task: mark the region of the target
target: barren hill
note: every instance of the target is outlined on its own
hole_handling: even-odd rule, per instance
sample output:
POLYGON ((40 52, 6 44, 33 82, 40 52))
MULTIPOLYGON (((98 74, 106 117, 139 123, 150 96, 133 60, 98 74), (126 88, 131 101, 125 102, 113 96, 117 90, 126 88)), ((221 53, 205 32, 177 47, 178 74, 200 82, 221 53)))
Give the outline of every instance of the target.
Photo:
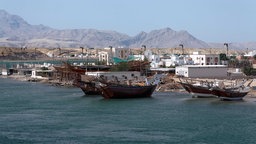
MULTIPOLYGON (((223 48, 223 43, 207 43, 203 41, 196 38, 186 31, 176 31, 169 28, 165 28, 151 31, 150 33, 142 32, 137 35, 133 37, 126 34, 121 33, 114 31, 103 30, 89 29, 67 29, 61 30, 55 29, 42 25, 32 25, 28 23, 22 18, 17 15, 13 15, 3 10, 0 10, 0 46, 5 47, 29 47, 52 48, 69 47, 78 48, 82 46, 87 47, 101 48, 110 46, 117 47, 126 47, 135 48, 141 47, 141 45, 145 45, 150 48, 172 48, 179 47, 179 44, 183 44, 186 48, 223 48)), ((232 48, 235 49, 241 48, 239 49, 251 48, 256 47, 256 42, 252 42, 250 43, 232 43, 232 48)))

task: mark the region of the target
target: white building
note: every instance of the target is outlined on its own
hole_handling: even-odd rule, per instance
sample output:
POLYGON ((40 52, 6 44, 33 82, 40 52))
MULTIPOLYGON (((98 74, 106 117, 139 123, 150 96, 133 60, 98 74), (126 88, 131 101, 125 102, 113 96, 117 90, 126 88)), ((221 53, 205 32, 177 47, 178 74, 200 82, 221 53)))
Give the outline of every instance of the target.
POLYGON ((161 60, 166 67, 174 66, 183 65, 193 65, 194 63, 194 61, 187 55, 171 55, 170 58, 166 58, 162 59, 161 60))
POLYGON ((155 57, 154 59, 155 55, 153 55, 152 51, 147 49, 148 50, 144 51, 144 55, 148 60, 150 62, 155 61, 155 57))
POLYGON ((8 69, 4 68, 3 68, 1 72, 1 74, 5 76, 9 75, 8 69))
POLYGON ((99 61, 103 62, 107 62, 106 63, 108 66, 110 64, 109 57, 109 52, 104 51, 100 51, 99 53, 98 51, 98 57, 99 61))
POLYGON ((220 58, 218 54, 201 54, 201 52, 193 52, 192 56, 191 54, 190 56, 194 62, 195 65, 219 65, 220 63, 220 58))
POLYGON ((143 55, 133 55, 134 59, 135 60, 139 61, 143 61, 145 58, 145 56, 143 55))
POLYGON ((178 76, 194 78, 220 78, 227 77, 227 75, 228 69, 226 65, 182 65, 184 66, 179 66, 175 68, 175 74, 178 76))
POLYGON ((244 55, 244 56, 249 57, 254 57, 252 56, 256 55, 256 50, 252 50, 254 51, 251 51, 244 55))
POLYGON ((53 75, 53 71, 51 70, 45 70, 37 69, 33 69, 32 71, 31 78, 43 80, 44 79, 48 80, 50 76, 51 77, 53 75))

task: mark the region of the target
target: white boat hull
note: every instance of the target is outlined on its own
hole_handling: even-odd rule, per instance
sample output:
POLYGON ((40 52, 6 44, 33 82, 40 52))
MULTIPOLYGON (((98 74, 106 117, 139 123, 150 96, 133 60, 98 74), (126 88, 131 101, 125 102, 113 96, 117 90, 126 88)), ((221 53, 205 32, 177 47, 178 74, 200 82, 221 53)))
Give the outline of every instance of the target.
POLYGON ((212 94, 198 93, 191 92, 190 95, 191 93, 192 97, 202 98, 206 98, 215 97, 216 99, 217 96, 212 94))

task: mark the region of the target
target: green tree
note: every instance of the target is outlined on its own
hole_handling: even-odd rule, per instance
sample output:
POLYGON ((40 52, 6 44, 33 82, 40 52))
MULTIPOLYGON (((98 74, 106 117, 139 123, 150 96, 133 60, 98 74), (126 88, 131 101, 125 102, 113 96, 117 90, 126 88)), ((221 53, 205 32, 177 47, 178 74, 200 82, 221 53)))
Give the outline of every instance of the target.
POLYGON ((129 70, 129 66, 127 62, 122 62, 118 63, 118 64, 113 66, 111 69, 111 71, 128 71, 129 70))
POLYGON ((220 60, 222 61, 225 60, 223 61, 227 60, 228 60, 228 59, 225 53, 220 53, 219 56, 220 56, 220 60))
POLYGON ((244 66, 242 70, 245 75, 252 75, 253 73, 253 68, 249 66, 246 66, 245 68, 244 66))

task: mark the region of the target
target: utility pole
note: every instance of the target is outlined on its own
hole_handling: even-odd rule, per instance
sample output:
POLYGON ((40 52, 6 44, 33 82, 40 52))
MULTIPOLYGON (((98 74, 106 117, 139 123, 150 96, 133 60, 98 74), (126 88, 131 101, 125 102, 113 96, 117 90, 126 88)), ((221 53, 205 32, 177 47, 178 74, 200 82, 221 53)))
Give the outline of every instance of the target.
POLYGON ((83 61, 83 57, 84 53, 83 50, 84 52, 84 47, 80 47, 82 51, 82 63, 83 61))
POLYGON ((37 48, 36 47, 34 52, 35 58, 35 60, 37 60, 36 56, 37 58, 36 53, 37 48))
POLYGON ((110 62, 112 66, 113 62, 112 60, 113 58, 112 50, 112 46, 109 46, 110 50, 110 62))
POLYGON ((179 44, 179 45, 182 49, 182 55, 184 55, 184 47, 183 49, 184 45, 183 44, 179 44))
POLYGON ((224 45, 226 48, 226 56, 228 56, 229 48, 229 44, 228 43, 224 43, 224 45))

